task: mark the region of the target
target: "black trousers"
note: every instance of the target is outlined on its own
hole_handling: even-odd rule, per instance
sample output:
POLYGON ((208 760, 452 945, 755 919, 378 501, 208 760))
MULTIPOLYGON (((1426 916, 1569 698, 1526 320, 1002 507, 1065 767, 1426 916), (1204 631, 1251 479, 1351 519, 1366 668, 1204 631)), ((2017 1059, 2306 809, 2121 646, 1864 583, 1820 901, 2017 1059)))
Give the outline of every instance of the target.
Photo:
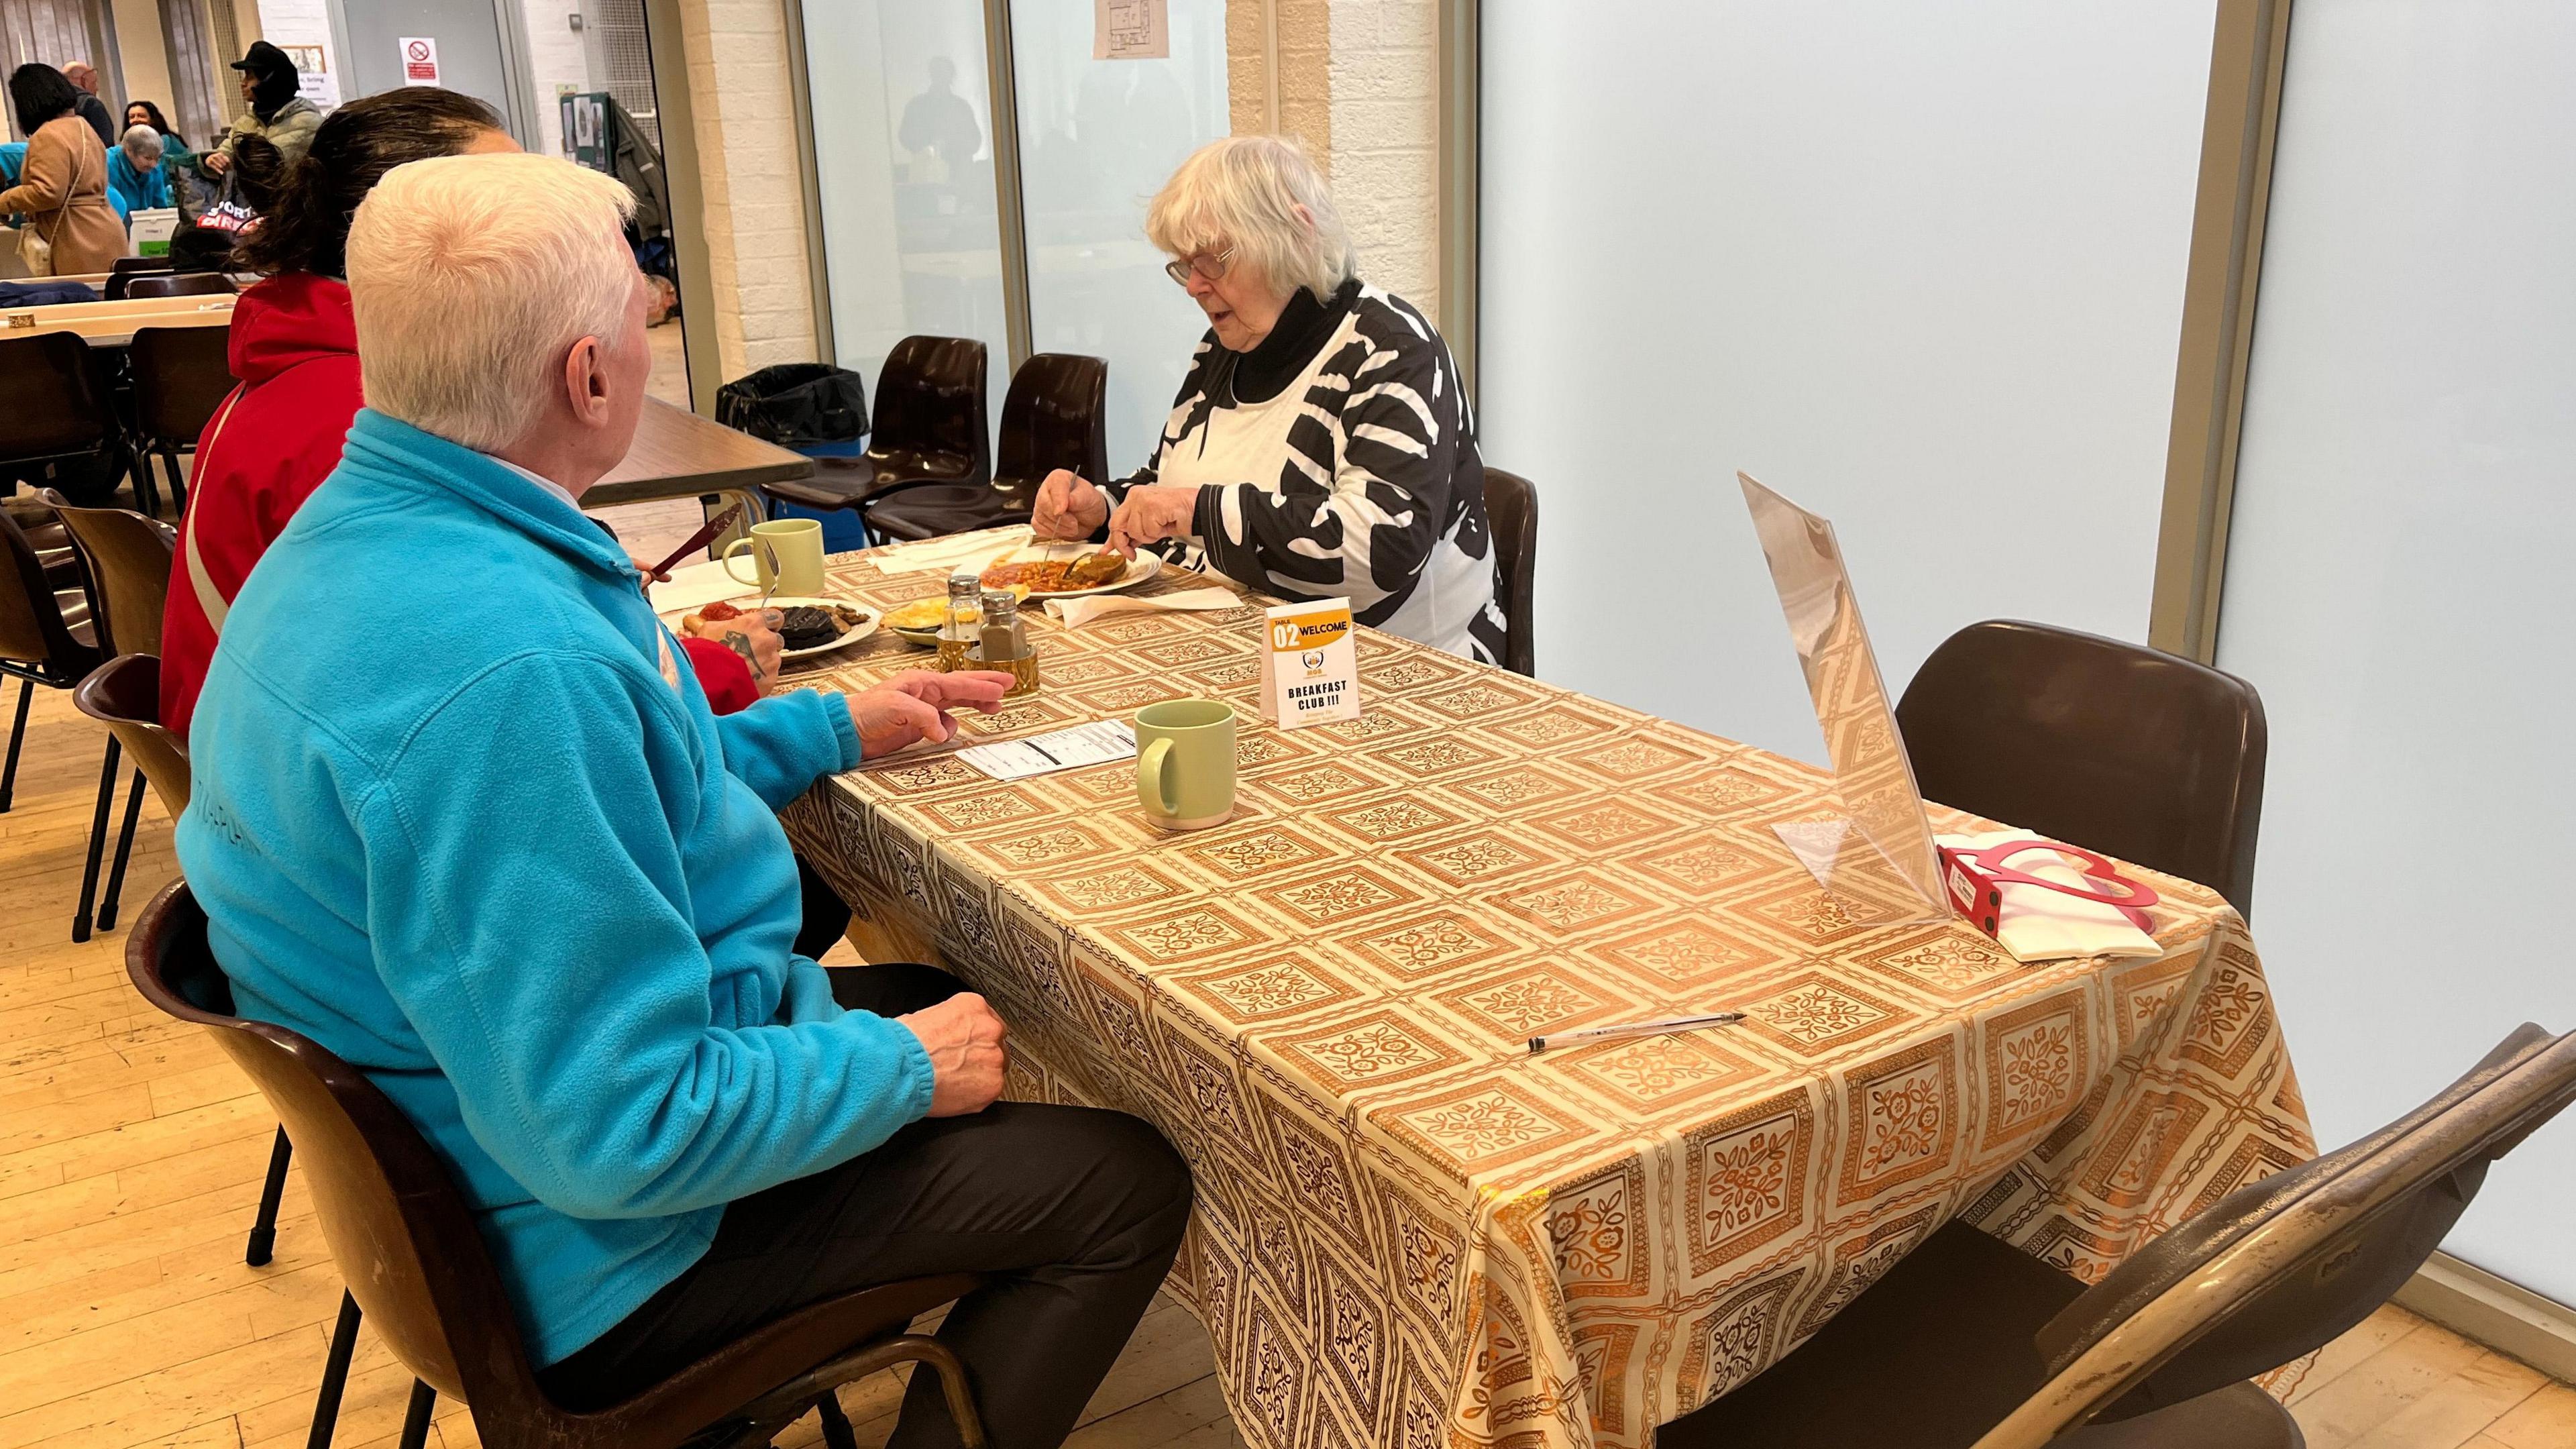
POLYGON ((799 874, 801 904, 800 926, 793 945, 794 953, 817 960, 844 937, 852 915, 850 908, 838 896, 827 880, 799 854, 794 858, 799 874))
MULTIPOLYGON (((729 1203, 709 1253, 601 1338, 538 1375, 548 1392, 569 1408, 619 1401, 746 1332, 826 1296, 899 1279, 965 1270, 992 1280, 956 1304, 937 1335, 964 1362, 995 1449, 1042 1449, 1059 1444, 1127 1341, 1172 1263, 1191 1209, 1188 1165, 1151 1125, 1122 1113, 1006 1101, 971 1116, 921 1120, 850 1163, 729 1203)), ((834 992, 843 1005, 893 1016, 924 1008, 962 989, 957 979, 927 966, 887 965, 834 970, 834 992)), ((915 1372, 890 1449, 926 1449, 958 1443, 932 1372, 915 1372)))

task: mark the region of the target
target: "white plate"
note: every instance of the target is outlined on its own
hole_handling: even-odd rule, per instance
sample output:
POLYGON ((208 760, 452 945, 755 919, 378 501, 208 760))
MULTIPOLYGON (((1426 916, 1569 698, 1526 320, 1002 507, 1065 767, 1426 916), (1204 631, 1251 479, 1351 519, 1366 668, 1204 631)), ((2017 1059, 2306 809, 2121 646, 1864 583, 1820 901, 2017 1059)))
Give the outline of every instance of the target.
MULTIPOLYGON (((1121 578, 1108 584, 1083 589, 1030 593, 1024 602, 1038 604, 1050 599, 1065 599, 1117 592, 1135 587, 1157 576, 1163 563, 1161 555, 1140 551, 1121 578)), ((1099 550, 1098 546, 1085 543, 1060 542, 1052 546, 1036 545, 1008 549, 987 558, 978 571, 998 563, 1032 561, 1051 558, 1068 560, 1099 550)))
MULTIPOLYGON (((772 596, 767 606, 773 609, 834 604, 857 610, 865 616, 861 623, 830 642, 802 649, 782 649, 781 660, 796 660, 817 656, 847 647, 872 635, 879 627, 882 614, 852 600, 802 596, 772 596)), ((680 632, 683 615, 697 610, 685 609, 666 613, 662 616, 675 632, 680 632)), ((757 605, 758 599, 755 594, 737 603, 741 606, 757 605)))

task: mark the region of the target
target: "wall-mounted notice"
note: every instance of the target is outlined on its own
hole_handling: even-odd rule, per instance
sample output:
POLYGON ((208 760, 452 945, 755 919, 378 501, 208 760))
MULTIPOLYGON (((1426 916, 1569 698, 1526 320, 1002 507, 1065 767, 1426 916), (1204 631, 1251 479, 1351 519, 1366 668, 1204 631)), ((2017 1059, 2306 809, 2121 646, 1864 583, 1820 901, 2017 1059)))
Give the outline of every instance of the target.
POLYGON ((399 42, 404 85, 440 85, 440 78, 436 39, 431 37, 400 37, 399 42))
POLYGON ((1095 36, 1094 59, 1162 59, 1170 56, 1169 37, 1168 0, 1095 0, 1095 36))

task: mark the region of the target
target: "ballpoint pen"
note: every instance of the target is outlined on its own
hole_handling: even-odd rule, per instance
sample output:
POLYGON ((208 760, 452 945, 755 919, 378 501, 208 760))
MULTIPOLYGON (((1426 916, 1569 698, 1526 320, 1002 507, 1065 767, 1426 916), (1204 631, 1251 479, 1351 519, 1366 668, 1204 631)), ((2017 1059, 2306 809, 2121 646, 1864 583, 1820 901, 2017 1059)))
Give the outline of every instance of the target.
POLYGON ((1553 1048, 1589 1041, 1662 1034, 1741 1021, 1746 1015, 1741 1012, 1723 1012, 1712 1014, 1612 1025, 1561 1032, 1528 1038, 1528 1051, 1534 1055, 1553 1048))

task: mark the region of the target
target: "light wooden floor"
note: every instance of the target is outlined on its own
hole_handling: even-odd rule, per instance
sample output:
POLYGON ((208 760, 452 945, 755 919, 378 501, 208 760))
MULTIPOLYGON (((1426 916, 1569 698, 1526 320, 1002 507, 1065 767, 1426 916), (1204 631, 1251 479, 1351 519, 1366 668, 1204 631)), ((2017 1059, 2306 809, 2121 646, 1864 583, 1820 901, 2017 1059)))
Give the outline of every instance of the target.
MULTIPOLYGON (((254 1270, 240 1261, 275 1118, 207 1039, 147 1009, 123 977, 124 922, 174 872, 167 823, 150 795, 119 928, 77 947, 67 941, 104 733, 72 712, 65 694, 39 689, 14 810, 0 817, 0 1448, 301 1445, 340 1287, 299 1181, 289 1184, 274 1263, 254 1270)), ((2315 1449, 2568 1449, 2576 1444, 2576 1392, 2392 1307, 2330 1346, 2292 1404, 2315 1449)), ((1218 1449, 1240 1443, 1222 1404, 1204 1335, 1186 1311, 1158 1300, 1073 1440, 1084 1449, 1218 1449)), ((362 1332, 338 1444, 391 1445, 410 1382, 380 1345, 362 1332)), ((888 1375, 846 1389, 843 1397, 867 1444, 883 1442, 900 1389, 888 1375)), ((476 1441, 462 1406, 442 1401, 433 1443, 460 1449, 476 1441)), ((818 1441, 810 1417, 780 1439, 787 1446, 818 1441)))

